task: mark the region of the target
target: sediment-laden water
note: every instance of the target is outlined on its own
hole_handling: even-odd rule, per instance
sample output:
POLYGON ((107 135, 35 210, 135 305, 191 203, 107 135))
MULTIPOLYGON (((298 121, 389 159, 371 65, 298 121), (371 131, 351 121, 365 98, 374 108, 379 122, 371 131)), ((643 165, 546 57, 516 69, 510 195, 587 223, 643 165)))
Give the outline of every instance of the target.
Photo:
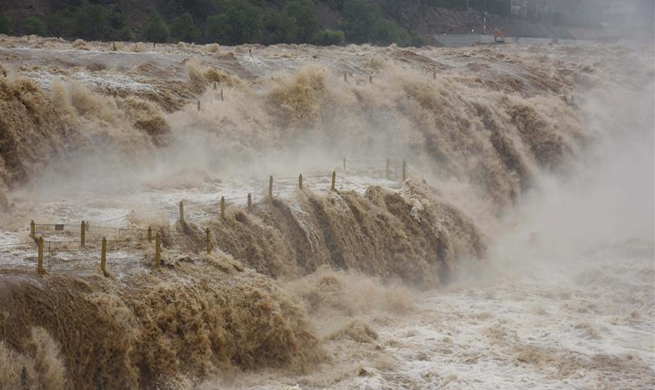
POLYGON ((110 267, 106 276, 84 256, 58 257, 45 276, 21 267, 33 261, 15 252, 0 261, 0 389, 240 389, 419 389, 650 388, 655 386, 653 212, 653 49, 626 44, 568 47, 483 46, 461 49, 352 46, 323 48, 304 45, 251 46, 111 44, 0 36, 0 147, 0 245, 28 242, 29 221, 77 226, 84 220, 111 227, 154 228, 166 235, 211 232, 212 255, 164 251, 161 271, 153 268, 154 248, 145 245, 110 267), (269 174, 275 177, 274 200, 266 196, 269 174), (220 196, 230 199, 225 218, 220 218, 220 196), (187 221, 178 222, 177 205, 184 201, 187 221), (338 176, 336 192, 329 190, 332 171, 338 176), (246 211, 246 194, 254 196, 253 210, 246 211), (304 189, 297 189, 297 174, 304 174, 304 189))

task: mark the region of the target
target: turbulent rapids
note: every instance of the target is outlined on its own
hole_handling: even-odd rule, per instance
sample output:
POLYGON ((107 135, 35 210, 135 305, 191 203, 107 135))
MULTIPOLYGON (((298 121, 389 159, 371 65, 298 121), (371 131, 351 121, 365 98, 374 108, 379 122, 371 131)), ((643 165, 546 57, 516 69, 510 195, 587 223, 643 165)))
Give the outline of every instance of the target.
POLYGON ((464 49, 286 45, 225 47, 221 46, 121 44, 0 36, 0 246, 29 242, 30 221, 78 226, 81 220, 103 221, 106 226, 188 234, 210 228, 212 254, 163 252, 163 269, 155 270, 151 246, 104 274, 84 256, 69 256, 40 276, 30 260, 0 249, 0 273, 0 389, 212 389, 221 388, 338 389, 507 388, 650 388, 655 385, 653 222, 653 50, 628 44, 563 47, 482 46, 464 49), (340 180, 335 192, 323 175, 334 171, 340 180), (268 176, 276 177, 275 197, 266 196, 268 176), (188 221, 177 220, 177 204, 184 200, 188 221), (219 214, 221 196, 231 199, 224 218, 219 214), (246 193, 254 196, 253 210, 246 210, 246 193), (305 188, 297 189, 297 174, 305 175, 305 188), (400 173, 403 159, 408 164, 406 181, 400 173))

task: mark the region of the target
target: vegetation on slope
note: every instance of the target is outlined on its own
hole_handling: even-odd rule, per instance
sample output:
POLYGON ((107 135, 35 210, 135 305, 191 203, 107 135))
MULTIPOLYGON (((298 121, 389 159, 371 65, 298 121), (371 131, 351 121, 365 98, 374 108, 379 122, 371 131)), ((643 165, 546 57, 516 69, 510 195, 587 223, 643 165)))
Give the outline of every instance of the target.
POLYGON ((121 40, 125 41, 144 40, 156 42, 216 42, 227 45, 250 43, 309 43, 323 45, 366 42, 378 45, 397 44, 403 46, 419 46, 428 42, 414 30, 414 26, 404 25, 400 22, 403 10, 409 7, 441 7, 459 10, 474 9, 502 15, 509 15, 510 0, 372 0, 149 0, 141 2, 122 0, 38 0, 29 5, 0 0, 0 34, 31 34, 90 40, 121 40))

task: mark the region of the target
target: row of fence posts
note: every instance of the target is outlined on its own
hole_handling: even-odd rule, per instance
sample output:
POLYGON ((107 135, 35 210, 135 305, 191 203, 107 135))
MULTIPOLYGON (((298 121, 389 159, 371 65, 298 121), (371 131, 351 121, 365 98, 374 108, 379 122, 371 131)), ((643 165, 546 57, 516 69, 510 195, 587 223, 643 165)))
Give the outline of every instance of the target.
MULTIPOLYGON (((223 101, 224 101, 224 92, 222 87, 220 90, 220 100, 223 101)), ((201 111, 201 102, 199 99, 197 102, 197 111, 201 111)), ((213 87, 214 90, 218 89, 217 88, 217 84, 218 83, 214 82, 213 87)))
MULTIPOLYGON (((86 233, 89 228, 88 222, 82 220, 81 224, 80 233, 81 246, 84 247, 86 243, 86 233)), ((221 218, 225 219, 226 204, 225 197, 221 197, 220 206, 221 218)), ((273 198, 273 186, 274 180, 273 176, 270 175, 268 193, 270 198, 273 198)), ((180 220, 183 224, 185 222, 184 215, 184 205, 182 201, 179 204, 179 210, 180 220)), ((331 177, 331 190, 336 192, 336 171, 333 171, 331 177)), ((31 221, 30 229, 31 233, 30 236, 34 239, 36 239, 35 222, 31 221)), ((247 199, 247 206, 249 212, 252 208, 252 195, 248 192, 247 199)), ((403 182, 406 178, 406 163, 404 159, 402 162, 402 174, 403 182)), ((303 176, 301 173, 298 178, 298 185, 299 189, 303 190, 303 176)), ((386 165, 386 177, 389 178, 390 172, 390 160, 387 158, 386 165)), ((152 240, 152 228, 148 227, 148 239, 150 243, 152 240)), ((344 173, 347 169, 347 161, 344 157, 343 162, 344 173)))
MULTIPOLYGON (((345 83, 348 83, 348 77, 349 73, 347 72, 343 72, 343 78, 345 83)), ((435 81, 436 79, 436 69, 433 68, 432 71, 432 77, 435 81)), ((371 84, 373 84, 373 75, 369 74, 368 77, 370 85, 371 84)))
MULTIPOLYGON (((224 195, 220 200, 220 215, 221 219, 225 220, 226 204, 224 195)), ((273 190, 274 178, 271 174, 269 178, 268 192, 269 198, 273 199, 273 190)), ((336 191, 336 177, 337 179, 336 171, 333 171, 331 175, 331 185, 330 187, 331 191, 336 191)), ((405 160, 402 160, 402 181, 404 182, 407 177, 407 165, 405 160)), ((182 223, 184 223, 184 209, 183 200, 179 204, 179 218, 182 223)), ((252 211, 252 197, 251 193, 247 193, 247 211, 252 211)), ((386 178, 390 180, 390 169, 391 159, 386 159, 386 178)), ((301 173, 298 178, 298 188, 303 191, 303 176, 301 173)), ((347 159, 343 157, 343 166, 344 174, 347 170, 347 159)))
MULTIPOLYGON (((44 242, 43 237, 36 237, 36 225, 34 221, 30 222, 30 237, 37 243, 38 249, 38 256, 37 267, 39 275, 45 273, 43 265, 43 248, 44 242)), ((160 233, 156 233, 155 238, 155 265, 158 270, 161 266, 161 237, 160 233)), ((103 236, 101 248, 101 270, 106 277, 106 265, 107 243, 106 238, 103 236)), ((81 247, 86 247, 86 233, 89 228, 88 222, 82 220, 80 228, 80 243, 81 247)), ((212 249, 210 228, 205 228, 206 242, 206 252, 210 255, 212 249)), ((225 220, 226 204, 225 197, 221 197, 220 204, 220 213, 221 219, 225 220)), ((273 200, 273 186, 274 180, 272 174, 269 178, 268 196, 273 200)), ((184 205, 182 200, 179 204, 179 220, 184 224, 184 205)), ((331 173, 331 191, 336 191, 336 170, 331 173)), ((248 192, 247 199, 247 210, 252 212, 252 195, 248 192)), ((406 179, 406 161, 402 160, 402 177, 403 183, 406 179)), ((152 243, 152 228, 150 225, 147 230, 147 238, 149 243, 152 243)), ((390 172, 390 160, 386 159, 386 176, 389 180, 390 172)), ((303 176, 301 173, 298 178, 298 186, 301 191, 303 188, 303 176)), ((343 160, 343 171, 347 172, 347 161, 345 157, 343 160)))
MULTIPOLYGON (((224 195, 220 201, 220 213, 221 219, 225 219, 226 205, 226 201, 224 195)), ((268 194, 271 199, 273 198, 273 188, 274 180, 273 176, 269 176, 268 194)), ((184 205, 182 200, 179 204, 179 218, 182 223, 184 223, 184 205)), ((331 190, 336 192, 336 171, 333 171, 331 177, 331 190)), ((248 192, 247 197, 247 210, 252 212, 252 194, 248 192)), ((303 190, 303 175, 299 174, 298 183, 299 189, 303 190)))
MULTIPOLYGON (((34 221, 31 221, 30 226, 30 237, 37 243, 37 270, 39 274, 46 274, 43 264, 44 258, 44 241, 43 237, 36 237, 36 226, 34 221)), ((155 236, 155 265, 158 270, 161 266, 161 236, 159 232, 155 236)), ((101 269, 104 275, 107 276, 106 268, 107 250, 107 242, 106 237, 103 237, 101 243, 101 269)), ((211 236, 211 232, 209 228, 205 228, 205 249, 207 254, 210 254, 212 250, 211 236)), ((86 247, 86 233, 88 222, 82 220, 81 225, 81 236, 80 241, 81 247, 86 247)), ((147 230, 147 238, 149 243, 152 243, 153 239, 151 226, 149 226, 147 230)), ((181 220, 183 220, 183 203, 180 201, 180 212, 181 220)))

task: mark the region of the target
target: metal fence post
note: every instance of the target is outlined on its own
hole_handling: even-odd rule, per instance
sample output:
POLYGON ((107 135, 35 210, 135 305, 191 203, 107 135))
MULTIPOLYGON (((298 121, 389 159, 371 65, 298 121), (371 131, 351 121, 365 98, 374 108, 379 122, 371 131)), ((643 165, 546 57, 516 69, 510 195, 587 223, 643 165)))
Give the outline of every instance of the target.
POLYGON ((390 174, 390 161, 388 158, 386 161, 386 176, 387 180, 389 180, 390 174))
POLYGON ((225 220, 225 212, 226 208, 225 199, 224 197, 221 197, 220 205, 220 209, 221 219, 225 220))
POLYGON ((107 276, 106 269, 106 263, 107 245, 106 238, 104 237, 102 238, 101 255, 101 269, 103 273, 104 276, 107 276))
POLYGON ((269 196, 272 200, 273 196, 273 176, 271 175, 269 179, 269 196))
POLYGON ((336 171, 333 171, 332 174, 331 185, 331 189, 332 191, 336 191, 336 171))
POLYGON ((81 242, 81 246, 83 247, 85 246, 86 236, 86 225, 85 221, 82 221, 81 224, 81 239, 80 237, 81 242))
POLYGON ((211 233, 209 228, 206 228, 206 248, 207 254, 211 254, 211 233))
POLYGON ((301 173, 299 176, 298 182, 299 188, 301 191, 303 188, 303 177, 301 173))
POLYGON ((152 228, 150 225, 148 228, 147 234, 147 238, 149 243, 152 243, 152 228))
POLYGON ((30 236, 32 239, 36 239, 36 233, 35 226, 35 222, 32 220, 30 224, 30 236))
POLYGON ((180 201, 179 206, 180 222, 183 223, 184 223, 184 208, 183 201, 180 201))
POLYGON ((247 200, 247 211, 250 212, 252 211, 252 197, 250 193, 248 193, 247 200))
POLYGON ((37 270, 39 274, 44 274, 45 272, 43 265, 44 253, 44 247, 43 237, 39 237, 37 241, 38 249, 38 259, 37 270))
POLYGON ((155 261, 156 268, 159 270, 161 265, 161 238, 160 233, 157 233, 156 236, 155 261))
POLYGON ((403 158, 402 165, 402 180, 404 183, 407 177, 406 174, 406 162, 403 158))

